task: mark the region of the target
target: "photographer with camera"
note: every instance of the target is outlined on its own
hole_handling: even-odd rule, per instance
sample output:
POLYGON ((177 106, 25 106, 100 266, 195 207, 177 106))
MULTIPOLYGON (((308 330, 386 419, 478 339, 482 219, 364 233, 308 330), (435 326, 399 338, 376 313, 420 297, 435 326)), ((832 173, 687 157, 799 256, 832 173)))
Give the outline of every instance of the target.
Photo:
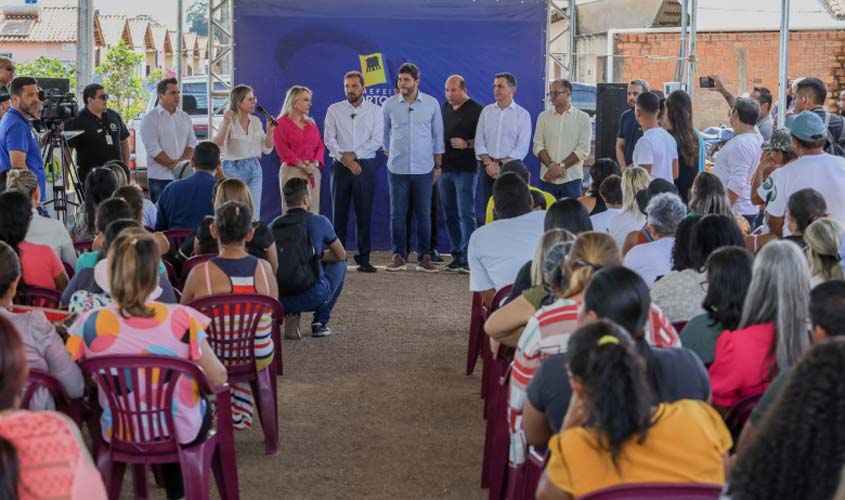
POLYGON ((11 108, 0 121, 0 173, 12 168, 27 169, 31 171, 36 175, 41 193, 41 200, 46 201, 46 174, 37 135, 31 121, 40 119, 43 104, 39 98, 39 89, 37 80, 30 77, 17 77, 11 81, 11 108))
POLYGON ((79 180, 82 185, 90 170, 113 160, 122 161, 125 165, 129 165, 130 159, 129 134, 128 130, 119 114, 113 110, 107 108, 109 96, 101 85, 95 83, 85 86, 82 96, 85 106, 76 117, 69 120, 64 124, 64 131, 82 131, 83 133, 68 140, 68 146, 75 149, 79 180))

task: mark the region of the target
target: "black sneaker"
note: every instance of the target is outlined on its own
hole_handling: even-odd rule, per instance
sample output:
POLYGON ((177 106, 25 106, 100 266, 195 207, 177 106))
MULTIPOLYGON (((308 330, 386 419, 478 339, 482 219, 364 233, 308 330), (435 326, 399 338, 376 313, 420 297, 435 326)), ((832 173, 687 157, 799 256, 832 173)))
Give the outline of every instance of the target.
POLYGON ((377 269, 372 265, 368 262, 364 262, 366 263, 360 263, 357 267, 357 271, 365 273, 376 273, 377 269))
POLYGON ((464 262, 459 265, 458 269, 458 273, 461 274, 465 274, 469 275, 470 274, 470 270, 468 264, 469 263, 464 262))
POLYGON ((441 263, 445 261, 438 250, 434 249, 432 252, 431 257, 431 261, 437 263, 441 263))
POLYGON ((454 260, 448 264, 444 269, 445 272, 453 272, 457 273, 461 267, 462 266, 461 262, 457 261, 458 260, 454 260))
POLYGON ((312 333, 312 337, 325 337, 331 335, 332 331, 329 327, 320 323, 312 323, 311 327, 312 333))

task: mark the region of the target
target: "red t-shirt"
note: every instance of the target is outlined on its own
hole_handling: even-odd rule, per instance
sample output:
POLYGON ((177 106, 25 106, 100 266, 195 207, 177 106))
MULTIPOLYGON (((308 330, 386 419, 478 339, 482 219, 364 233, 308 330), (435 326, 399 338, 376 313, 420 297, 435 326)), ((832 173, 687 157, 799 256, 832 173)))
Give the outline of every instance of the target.
POLYGON ((724 407, 732 407, 744 398, 763 393, 773 378, 770 374, 774 361, 769 359, 769 354, 775 334, 775 324, 771 323, 753 325, 740 330, 723 332, 717 339, 714 362, 708 369, 711 380, 712 399, 714 404, 724 407))
POLYGON ((31 243, 31 242, 24 241, 18 244, 19 249, 23 280, 27 285, 53 289, 56 289, 54 278, 58 276, 64 271, 64 267, 55 252, 50 246, 31 243))

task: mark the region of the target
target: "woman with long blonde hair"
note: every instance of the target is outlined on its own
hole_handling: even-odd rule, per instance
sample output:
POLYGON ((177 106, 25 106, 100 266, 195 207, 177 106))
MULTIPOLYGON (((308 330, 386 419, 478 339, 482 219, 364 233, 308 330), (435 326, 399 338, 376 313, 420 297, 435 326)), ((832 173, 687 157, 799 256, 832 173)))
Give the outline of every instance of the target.
POLYGON ((649 187, 650 177, 647 171, 639 167, 626 168, 622 175, 622 185, 623 201, 622 212, 614 216, 608 223, 608 231, 621 249, 629 232, 641 230, 646 223, 646 217, 639 209, 636 198, 638 192, 649 187))
MULTIPOLYGON (((312 91, 305 86, 294 85, 288 89, 282 109, 278 119, 279 125, 273 133, 273 141, 276 151, 282 162, 279 174, 280 191, 284 190, 284 185, 288 179, 296 177, 309 179, 311 190, 311 202, 310 211, 319 215, 320 207, 321 169, 324 165, 325 148, 316 123, 308 114, 312 104, 312 91)), ((282 208, 285 213, 288 208, 282 198, 282 208)))
POLYGON ((219 131, 214 140, 226 157, 221 164, 225 176, 242 180, 248 185, 254 202, 253 213, 253 220, 260 220, 260 212, 262 196, 262 168, 259 160, 262 154, 269 154, 273 148, 273 135, 277 124, 271 120, 267 120, 267 130, 265 134, 260 120, 252 114, 256 110, 257 98, 249 85, 238 85, 232 89, 229 98, 229 104, 219 131))

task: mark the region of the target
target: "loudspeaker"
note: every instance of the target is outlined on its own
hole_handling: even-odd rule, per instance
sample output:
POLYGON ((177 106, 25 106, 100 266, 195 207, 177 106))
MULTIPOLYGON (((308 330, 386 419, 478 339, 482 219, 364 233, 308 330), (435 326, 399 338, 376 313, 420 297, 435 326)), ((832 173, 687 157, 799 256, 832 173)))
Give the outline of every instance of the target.
POLYGON ((620 117, 623 112, 628 109, 627 102, 627 83, 598 83, 597 88, 596 121, 596 138, 595 159, 608 158, 616 159, 615 146, 620 117))

